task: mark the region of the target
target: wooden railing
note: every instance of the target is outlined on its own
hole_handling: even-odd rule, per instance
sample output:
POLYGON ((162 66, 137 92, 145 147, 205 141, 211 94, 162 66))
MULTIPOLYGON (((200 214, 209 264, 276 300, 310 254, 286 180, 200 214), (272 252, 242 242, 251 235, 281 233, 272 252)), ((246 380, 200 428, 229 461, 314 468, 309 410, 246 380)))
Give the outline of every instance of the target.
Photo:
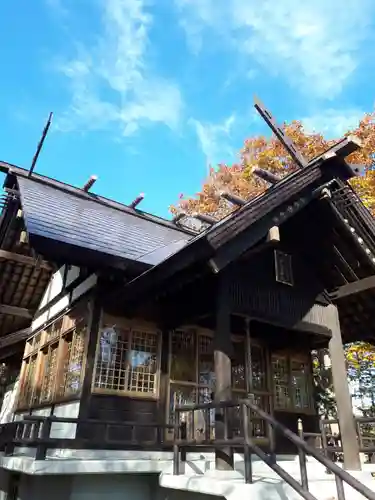
POLYGON ((89 419, 68 418, 52 416, 24 416, 22 420, 0 425, 0 450, 4 451, 6 455, 13 455, 15 447, 28 447, 36 449, 35 459, 40 460, 46 459, 47 449, 106 449, 117 450, 146 449, 151 450, 172 449, 172 443, 165 439, 166 431, 175 429, 173 425, 165 424, 118 421, 108 421, 89 419), (77 424, 78 436, 85 432, 89 437, 75 437, 71 438, 51 437, 52 426, 57 423, 66 425, 71 424, 77 424), (145 433, 152 434, 151 440, 143 437, 145 433), (110 437, 114 430, 117 430, 116 437, 110 437))
MULTIPOLYGON (((337 461, 338 456, 343 453, 343 447, 341 446, 340 433, 333 433, 326 429, 334 425, 339 426, 339 419, 321 419, 319 422, 319 432, 304 432, 303 425, 301 420, 298 421, 298 433, 301 438, 305 440, 311 438, 317 439, 321 442, 319 447, 324 454, 333 461, 337 461)), ((370 455, 375 454, 375 417, 354 417, 355 422, 360 453, 364 453, 370 455), (374 428, 374 434, 363 432, 361 426, 365 424, 373 424, 374 428), (365 444, 369 442, 373 444, 365 444)))
POLYGON ((218 449, 231 449, 242 448, 244 453, 245 479, 247 483, 253 483, 252 462, 252 454, 256 455, 265 463, 282 479, 306 500, 318 500, 309 490, 309 486, 306 462, 306 456, 310 456, 323 465, 335 476, 337 495, 337 500, 345 500, 344 482, 369 500, 375 500, 375 493, 366 486, 336 464, 325 455, 306 443, 304 439, 296 434, 280 423, 272 416, 256 406, 249 400, 215 402, 175 407, 175 434, 176 438, 174 444, 174 474, 178 475, 180 468, 181 452, 187 448, 211 447, 218 449), (277 462, 277 458, 273 452, 267 453, 256 443, 251 431, 251 414, 256 415, 275 431, 295 445, 299 455, 300 481, 298 481, 282 467, 277 462), (206 425, 204 439, 183 439, 179 434, 181 414, 192 413, 192 417, 188 420, 194 424, 194 415, 196 411, 204 412, 206 425), (231 413, 236 407, 241 409, 242 436, 234 437, 230 436, 230 427, 231 413), (215 439, 210 431, 210 412, 214 408, 216 415, 216 421, 224 422, 224 438, 215 439))
MULTIPOLYGON (((186 452, 203 447, 207 449, 242 449, 244 454, 245 480, 248 484, 253 482, 252 461, 252 454, 256 455, 306 500, 318 500, 310 493, 306 463, 306 455, 311 456, 326 467, 335 477, 337 492, 337 500, 345 500, 344 482, 370 500, 375 500, 375 493, 345 471, 331 460, 332 453, 341 452, 343 448, 328 446, 328 438, 332 435, 326 431, 327 424, 338 423, 334 420, 323 420, 321 424, 321 433, 305 433, 299 424, 299 435, 295 434, 249 400, 217 402, 175 407, 174 424, 108 421, 89 419, 67 418, 52 416, 24 416, 23 420, 0 425, 0 450, 7 455, 13 455, 15 447, 29 447, 35 449, 35 459, 42 460, 46 458, 48 449, 94 449, 129 450, 134 449, 161 450, 173 450, 173 474, 179 474, 180 462, 186 459, 186 452), (279 465, 274 451, 275 433, 279 433, 295 445, 299 455, 300 481, 298 481, 279 465), (76 424, 78 429, 93 431, 91 437, 56 438, 51 436, 52 426, 56 424, 76 424), (268 453, 258 445, 260 440, 253 436, 252 425, 260 419, 268 429, 268 453), (203 413, 205 426, 198 440, 193 429, 187 429, 187 422, 182 422, 181 415, 190 413, 189 425, 195 427, 194 413, 198 411, 203 413), (240 425, 241 435, 231 436, 231 413, 235 407, 240 410, 240 425), (212 409, 224 425, 224 436, 219 439, 215 437, 215 424, 210 419, 212 409), (318 450, 305 442, 307 437, 320 437, 322 441, 322 450, 318 450), (173 431, 173 437, 165 439, 166 431, 173 431), (142 437, 147 432, 153 435, 149 440, 142 437), (114 429, 119 430, 114 438, 112 434, 114 429)), ((358 430, 361 424, 375 423, 375 418, 356 418, 358 430)), ((375 452, 375 447, 362 446, 360 451, 375 452)))

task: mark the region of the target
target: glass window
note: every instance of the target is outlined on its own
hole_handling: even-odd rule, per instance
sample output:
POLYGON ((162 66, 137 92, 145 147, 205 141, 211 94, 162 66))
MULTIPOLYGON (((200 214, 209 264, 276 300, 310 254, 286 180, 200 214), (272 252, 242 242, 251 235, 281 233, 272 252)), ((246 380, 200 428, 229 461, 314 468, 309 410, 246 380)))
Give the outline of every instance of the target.
POLYGON ((54 393, 57 372, 57 361, 58 349, 59 343, 51 344, 43 351, 43 365, 42 385, 40 397, 40 403, 52 401, 54 393))
POLYGON ((157 390, 157 376, 159 360, 159 331, 134 328, 122 328, 115 325, 105 325, 100 332, 94 382, 94 389, 107 391, 126 392, 148 395, 155 395, 157 390))
POLYGON ((209 386, 214 391, 215 383, 214 355, 213 346, 213 340, 211 336, 202 334, 198 336, 198 369, 199 385, 209 386))
POLYGON ((287 358, 281 357, 272 357, 272 364, 274 380, 274 386, 275 392, 274 396, 275 400, 275 407, 281 409, 290 407, 289 381, 289 377, 288 362, 287 358))
POLYGON ((36 371, 37 356, 35 355, 25 360, 24 372, 23 379, 20 385, 19 404, 25 407, 29 406, 32 402, 33 395, 34 391, 34 383, 36 371))
POLYGON ((251 344, 251 358, 252 380, 252 390, 267 391, 267 371, 266 356, 265 349, 258 345, 251 344))
POLYGON ((245 341, 238 339, 232 341, 233 350, 232 365, 232 386, 234 390, 241 390, 246 391, 246 358, 245 341))
POLYGON ((191 382, 196 382, 197 372, 197 366, 196 359, 197 355, 196 348, 196 336, 194 331, 190 330, 185 331, 181 330, 176 330, 172 332, 171 351, 171 367, 170 374, 171 380, 191 382))
POLYGON ((70 334, 64 337, 64 343, 63 348, 65 352, 62 369, 61 383, 60 385, 59 392, 60 396, 66 396, 78 393, 81 390, 83 357, 85 346, 85 341, 86 325, 80 323, 70 334))
POLYGON ((297 408, 303 409, 311 407, 310 388, 309 366, 306 362, 294 360, 292 360, 291 365, 291 374, 292 382, 293 398, 294 406, 297 408))
MULTIPOLYGON (((208 333, 200 331, 180 331, 171 331, 171 343, 172 347, 171 360, 171 376, 169 409, 170 423, 173 415, 173 410, 176 405, 184 405, 198 403, 206 403, 212 401, 215 385, 214 351, 213 336, 208 333)), ((240 399, 246 397, 247 389, 247 374, 246 345, 245 338, 232 336, 232 379, 233 399, 240 399)), ((265 392, 267 388, 266 358, 264 350, 258 346, 254 346, 252 356, 254 360, 253 371, 254 387, 265 392)), ((205 420, 203 411, 195 411, 194 416, 194 425, 195 439, 201 439, 205 437, 205 420)), ((265 431, 263 423, 254 417, 252 427, 253 436, 264 437, 265 431)), ((238 408, 232 413, 232 430, 238 434, 242 428, 240 424, 241 416, 238 408)), ((213 437, 214 429, 214 417, 215 411, 211 410, 209 416, 211 437, 213 437)), ((259 403, 266 409, 267 396, 256 396, 259 403)), ((191 421, 186 421, 186 428, 188 435, 192 438, 191 434, 193 427, 191 421)), ((190 411, 182 419, 192 418, 190 411)))
POLYGON ((307 360, 303 360, 296 358, 284 356, 280 356, 274 355, 272 361, 274 382, 275 402, 275 408, 278 409, 291 411, 312 409, 312 383, 310 375, 310 366, 307 360))

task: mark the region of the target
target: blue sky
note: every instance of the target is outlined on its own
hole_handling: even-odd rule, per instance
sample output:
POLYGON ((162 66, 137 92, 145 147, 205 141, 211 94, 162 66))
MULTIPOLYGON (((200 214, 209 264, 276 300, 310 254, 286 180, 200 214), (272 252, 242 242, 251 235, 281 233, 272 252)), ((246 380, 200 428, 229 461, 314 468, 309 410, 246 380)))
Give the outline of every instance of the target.
POLYGON ((265 131, 264 126, 254 113, 252 105, 253 95, 257 94, 280 120, 302 119, 308 128, 314 128, 330 136, 337 136, 356 123, 363 112, 373 110, 375 89, 375 2, 371 0, 261 0, 14 0, 0 3, 0 18, 2 22, 0 97, 0 159, 25 167, 29 166, 49 111, 54 111, 53 125, 37 166, 37 171, 75 185, 82 185, 92 173, 99 176, 95 191, 128 204, 142 191, 146 196, 141 208, 167 217, 169 204, 176 202, 180 193, 193 194, 198 191, 206 174, 208 162, 233 162, 245 138, 265 131))

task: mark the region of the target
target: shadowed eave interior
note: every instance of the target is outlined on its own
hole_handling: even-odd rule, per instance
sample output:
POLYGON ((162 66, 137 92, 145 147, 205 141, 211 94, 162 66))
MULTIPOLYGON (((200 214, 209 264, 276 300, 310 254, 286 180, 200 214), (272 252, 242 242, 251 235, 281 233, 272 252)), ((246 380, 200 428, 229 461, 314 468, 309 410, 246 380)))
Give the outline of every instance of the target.
POLYGON ((46 287, 56 267, 53 263, 44 260, 31 249, 25 231, 20 203, 16 192, 9 188, 4 191, 1 200, 0 235, 0 357, 6 357, 16 350, 23 349, 23 343, 29 334, 29 329, 33 317, 39 305, 46 287))

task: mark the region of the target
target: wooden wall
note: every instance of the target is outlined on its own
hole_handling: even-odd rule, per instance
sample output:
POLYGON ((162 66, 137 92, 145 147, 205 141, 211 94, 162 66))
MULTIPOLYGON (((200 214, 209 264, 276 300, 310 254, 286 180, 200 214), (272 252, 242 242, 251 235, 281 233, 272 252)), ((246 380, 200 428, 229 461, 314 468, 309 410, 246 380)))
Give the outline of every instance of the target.
MULTIPOLYGON (((150 424, 156 423, 158 419, 158 406, 156 400, 133 398, 126 396, 122 396, 98 394, 92 394, 88 403, 87 417, 91 419, 95 419, 118 422, 134 422, 150 424)), ((109 432, 109 438, 116 440, 130 440, 134 438, 137 440, 155 440, 155 431, 151 428, 137 428, 133 436, 131 427, 125 428, 112 425, 109 432)), ((103 429, 99 426, 94 429, 91 425, 89 429, 85 424, 81 424, 77 435, 82 438, 99 439, 103 436, 103 429)))
POLYGON ((322 294, 324 290, 311 269, 302 260, 298 255, 292 255, 294 285, 291 286, 277 282, 275 276, 274 251, 270 249, 254 256, 247 261, 241 262, 233 266, 229 272, 229 280, 231 307, 233 313, 246 314, 252 318, 290 328, 309 331, 313 333, 329 335, 330 311, 327 307, 328 302, 322 294))
POLYGON ((64 309, 68 307, 80 297, 97 284, 97 276, 94 274, 88 275, 86 271, 75 266, 64 265, 53 275, 43 297, 37 312, 32 323, 32 332, 34 333, 44 325, 59 315, 64 309))

